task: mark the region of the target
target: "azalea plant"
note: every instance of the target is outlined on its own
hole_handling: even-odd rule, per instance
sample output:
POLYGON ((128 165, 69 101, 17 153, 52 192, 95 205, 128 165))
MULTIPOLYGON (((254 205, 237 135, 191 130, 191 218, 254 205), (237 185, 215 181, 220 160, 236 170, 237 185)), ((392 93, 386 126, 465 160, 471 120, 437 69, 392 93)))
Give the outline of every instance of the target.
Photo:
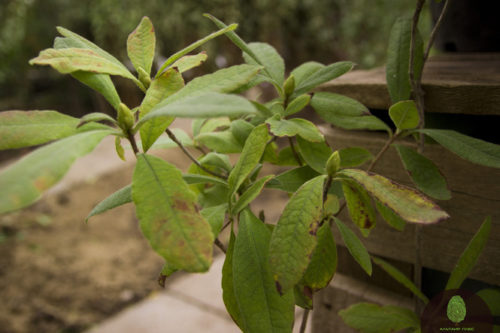
POLYGON ((338 232, 349 252, 369 275, 372 271, 372 258, 352 229, 357 228, 366 238, 375 226, 377 211, 392 228, 401 230, 406 223, 431 224, 449 218, 429 197, 442 200, 451 198, 445 180, 433 163, 408 145, 394 145, 418 189, 404 186, 371 171, 383 154, 397 139, 418 134, 429 136, 446 148, 473 162, 496 167, 500 166, 500 151, 498 146, 448 130, 418 128, 420 117, 415 104, 401 87, 389 84, 389 90, 399 94, 389 113, 393 123, 387 124, 371 114, 367 108, 351 98, 327 92, 314 92, 315 88, 350 71, 354 64, 346 61, 325 65, 315 62, 306 62, 287 73, 282 58, 271 45, 264 43, 246 43, 235 33, 236 23, 228 26, 214 17, 206 15, 221 29, 171 55, 154 74, 155 34, 151 21, 145 16, 128 38, 127 51, 135 73, 113 56, 85 38, 61 27, 52 47, 45 50, 29 62, 34 65, 49 65, 61 73, 70 75, 103 95, 116 111, 115 117, 100 113, 90 113, 79 119, 54 111, 5 111, 0 114, 0 149, 10 149, 45 144, 0 172, 0 214, 27 207, 40 198, 43 192, 59 181, 77 158, 90 152, 107 136, 115 137, 117 156, 123 159, 126 145, 135 153, 136 163, 130 185, 118 190, 98 204, 89 214, 87 219, 129 202, 134 204, 141 231, 151 246, 166 262, 160 277, 160 283, 176 271, 205 272, 211 267, 214 245, 226 253, 222 276, 223 299, 228 312, 243 332, 290 332, 294 324, 295 305, 311 310, 314 293, 328 285, 337 268, 337 255, 333 232, 338 232), (382 131, 388 135, 387 145, 375 156, 361 146, 332 150, 316 125, 296 115, 309 104, 325 122, 344 129, 382 131), (208 56, 203 52, 192 54, 199 46, 220 35, 226 35, 243 53, 244 64, 224 68, 185 83, 183 73, 202 64, 208 56), (265 188, 289 193, 289 199, 278 221, 265 221, 265 212, 257 212, 250 206, 265 188), (145 95, 140 105, 124 105, 110 77, 115 75, 130 79, 145 95), (193 161, 188 170, 180 170, 174 165, 152 154, 150 150, 170 148, 178 146, 193 161), (250 100, 240 94, 262 83, 270 84, 278 96, 270 101, 250 100), (192 136, 171 125, 175 118, 192 118, 192 136), (286 166, 288 170, 276 175, 264 173, 264 165, 286 166), (340 220, 337 216, 346 206, 352 223, 340 220), (231 234, 226 245, 217 237, 227 227, 231 234), (232 164, 228 154, 239 154, 237 161, 232 164))

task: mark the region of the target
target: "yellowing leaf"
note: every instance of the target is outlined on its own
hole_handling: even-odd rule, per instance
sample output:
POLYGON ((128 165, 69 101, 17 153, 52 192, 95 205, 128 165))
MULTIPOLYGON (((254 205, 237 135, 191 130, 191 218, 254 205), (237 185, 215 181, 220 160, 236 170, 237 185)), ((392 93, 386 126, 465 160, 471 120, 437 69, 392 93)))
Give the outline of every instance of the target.
POLYGON ((127 53, 134 67, 138 71, 141 67, 149 76, 150 74, 155 52, 155 41, 156 43, 154 28, 152 23, 148 17, 143 17, 141 21, 134 31, 128 36, 127 43, 127 53))
POLYGON ((173 68, 177 68, 180 73, 182 73, 193 68, 201 65, 207 58, 207 54, 203 51, 196 55, 190 55, 184 56, 173 63, 171 67, 173 68))
POLYGON ((195 205, 196 197, 182 178, 181 172, 172 165, 157 157, 139 154, 133 177, 132 190, 132 196, 142 232, 154 250, 164 258, 170 264, 177 268, 192 272, 203 272, 208 270, 212 261, 212 248, 214 237, 209 224, 197 210, 195 205))
POLYGON ((367 192, 396 213, 406 221, 414 223, 436 223, 449 217, 449 215, 426 197, 415 190, 396 183, 382 176, 355 169, 345 169, 337 172, 337 177, 346 177, 355 181, 364 187, 367 192))

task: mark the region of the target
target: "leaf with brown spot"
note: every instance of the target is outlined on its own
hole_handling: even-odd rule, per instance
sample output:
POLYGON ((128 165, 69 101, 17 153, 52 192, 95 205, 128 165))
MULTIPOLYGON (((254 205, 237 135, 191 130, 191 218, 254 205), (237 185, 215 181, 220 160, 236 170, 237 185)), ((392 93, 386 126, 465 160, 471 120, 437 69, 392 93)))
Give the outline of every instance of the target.
POLYGON ((139 70, 140 67, 149 75, 151 71, 152 64, 155 52, 155 41, 156 43, 154 28, 152 23, 148 17, 143 17, 141 21, 134 31, 128 36, 127 43, 127 53, 135 69, 139 70))
POLYGON ((293 288, 296 283, 300 281, 311 259, 311 256, 317 244, 316 230, 320 219, 322 215, 322 205, 323 186, 326 176, 322 175, 310 180, 302 185, 295 193, 287 204, 272 234, 269 252, 269 258, 274 278, 280 286, 282 293, 285 293, 293 288))
POLYGON ((100 130, 81 133, 55 142, 36 150, 4 169, 0 173, 0 214, 8 212, 28 206, 40 198, 42 192, 49 188, 59 181, 66 173, 77 158, 83 156, 92 151, 103 138, 111 133, 111 130, 100 130))
POLYGON ((212 260, 212 248, 214 237, 209 224, 196 208, 196 196, 190 189, 182 177, 180 170, 159 158, 150 155, 139 154, 133 177, 132 188, 132 198, 136 206, 136 210, 142 232, 154 250, 164 258, 168 263, 177 268, 192 272, 201 272, 209 270, 212 260))
POLYGON ((342 188, 347 205, 350 217, 354 224, 359 227, 364 236, 368 236, 371 229, 375 226, 376 218, 375 210, 372 205, 370 197, 366 191, 359 185, 351 180, 342 181, 342 188))
POLYGON ((447 219, 449 215, 433 202, 418 191, 394 182, 382 176, 364 171, 355 169, 345 169, 338 172, 336 175, 341 180, 349 179, 358 183, 372 196, 392 210, 407 222, 427 224, 434 223, 447 219))

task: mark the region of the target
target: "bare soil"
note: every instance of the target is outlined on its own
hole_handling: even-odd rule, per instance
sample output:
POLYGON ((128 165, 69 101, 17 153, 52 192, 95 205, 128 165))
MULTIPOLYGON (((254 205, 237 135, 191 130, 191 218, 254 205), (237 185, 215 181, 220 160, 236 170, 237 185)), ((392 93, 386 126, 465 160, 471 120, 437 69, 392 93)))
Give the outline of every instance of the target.
POLYGON ((1 293, 0 312, 0 333, 29 332, 81 332, 160 288, 156 282, 162 267, 162 259, 152 251, 139 230, 133 207, 129 204, 93 218, 86 225, 84 218, 96 203, 130 181, 132 169, 128 168, 106 176, 106 180, 97 184, 81 184, 68 191, 50 196, 29 209, 0 218, 0 289, 1 293))

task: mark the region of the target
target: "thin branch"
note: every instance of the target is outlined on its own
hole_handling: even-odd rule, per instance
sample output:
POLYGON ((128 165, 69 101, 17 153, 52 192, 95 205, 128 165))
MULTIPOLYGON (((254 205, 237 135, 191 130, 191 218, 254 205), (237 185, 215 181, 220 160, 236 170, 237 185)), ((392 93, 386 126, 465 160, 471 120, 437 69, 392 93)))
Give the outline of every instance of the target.
POLYGON ((376 156, 372 161, 369 166, 368 165, 367 171, 371 171, 382 156, 388 149, 390 146, 395 140, 399 135, 399 132, 397 132, 388 139, 385 144, 376 156))
POLYGON ((194 163, 201 169, 206 172, 212 175, 222 179, 226 179, 227 178, 223 176, 208 169, 201 165, 197 159, 193 156, 190 153, 184 146, 176 137, 174 133, 167 128, 166 132, 170 139, 175 142, 188 158, 194 163))
POLYGON ((300 333, 305 333, 307 326, 308 319, 310 311, 309 309, 305 309, 302 318, 302 320, 300 328, 300 333))
POLYGON ((216 238, 214 242, 215 245, 224 253, 228 252, 227 251, 223 243, 217 238, 216 238))
POLYGON ((135 155, 139 154, 139 149, 138 149, 136 141, 134 135, 129 131, 127 131, 127 138, 131 145, 133 150, 134 154, 135 155))
POLYGON ((438 19, 435 24, 430 36, 424 55, 423 61, 425 65, 425 63, 429 55, 430 51, 431 48, 434 42, 437 32, 438 31, 444 17, 448 10, 450 1, 452 0, 445 0, 445 2, 442 10, 438 19))
POLYGON ((288 140, 294 157, 297 162, 298 162, 299 166, 303 166, 303 164, 295 148, 295 146, 291 137, 288 137, 288 140))

